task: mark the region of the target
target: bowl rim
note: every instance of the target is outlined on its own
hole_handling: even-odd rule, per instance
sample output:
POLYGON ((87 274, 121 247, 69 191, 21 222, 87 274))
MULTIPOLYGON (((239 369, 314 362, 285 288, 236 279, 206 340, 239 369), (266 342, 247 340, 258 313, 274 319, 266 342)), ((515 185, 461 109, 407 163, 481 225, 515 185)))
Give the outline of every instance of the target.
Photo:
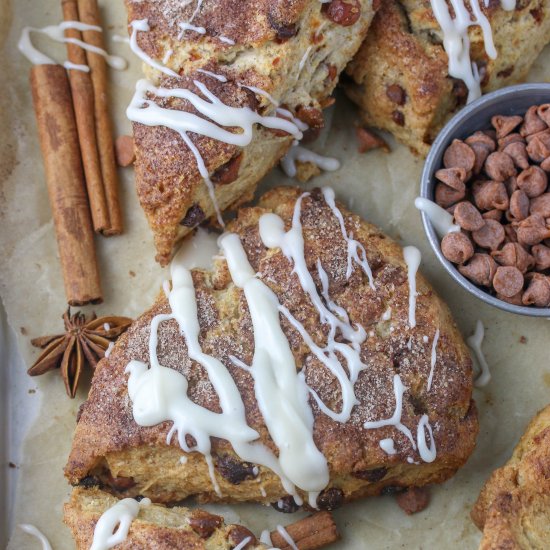
MULTIPOLYGON (((510 97, 519 94, 526 95, 530 92, 547 93, 550 102, 550 83, 530 83, 510 86, 486 94, 463 108, 449 120, 438 134, 432 145, 424 163, 421 177, 420 196, 433 201, 433 174, 437 168, 435 162, 440 153, 442 148, 447 146, 453 134, 455 134, 465 121, 483 112, 487 106, 502 102, 510 97)), ((550 307, 540 308, 514 305, 497 298, 491 295, 475 285, 463 276, 454 265, 443 256, 440 245, 440 240, 428 217, 424 212, 420 212, 425 233, 433 251, 441 264, 454 281, 471 294, 486 303, 504 311, 521 315, 535 317, 550 318, 550 307)))

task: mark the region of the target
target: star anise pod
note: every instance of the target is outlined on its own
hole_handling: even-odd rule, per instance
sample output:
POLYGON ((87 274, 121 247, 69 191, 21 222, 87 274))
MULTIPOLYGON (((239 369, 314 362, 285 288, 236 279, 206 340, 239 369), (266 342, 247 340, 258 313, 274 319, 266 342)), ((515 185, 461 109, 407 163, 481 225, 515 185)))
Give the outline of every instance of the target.
POLYGON ((60 367, 67 393, 71 398, 75 397, 82 371, 87 366, 94 369, 112 342, 129 327, 132 321, 130 318, 117 316, 108 316, 97 318, 94 312, 90 319, 86 319, 85 315, 80 312, 71 315, 70 308, 63 314, 65 333, 61 334, 36 338, 31 341, 32 345, 45 349, 28 371, 29 375, 36 376, 60 367))

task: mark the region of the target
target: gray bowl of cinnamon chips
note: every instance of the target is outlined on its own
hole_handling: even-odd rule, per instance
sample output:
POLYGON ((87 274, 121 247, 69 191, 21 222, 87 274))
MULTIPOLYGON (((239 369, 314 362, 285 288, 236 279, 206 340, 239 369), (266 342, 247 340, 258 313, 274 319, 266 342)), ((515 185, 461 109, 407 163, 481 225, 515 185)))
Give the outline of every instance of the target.
POLYGON ((535 83, 508 87, 486 95, 468 105, 449 121, 433 143, 422 173, 421 196, 434 202, 453 215, 454 230, 440 238, 426 213, 422 213, 423 224, 429 241, 436 255, 450 276, 465 289, 483 301, 506 311, 536 317, 550 317, 550 84, 535 83))

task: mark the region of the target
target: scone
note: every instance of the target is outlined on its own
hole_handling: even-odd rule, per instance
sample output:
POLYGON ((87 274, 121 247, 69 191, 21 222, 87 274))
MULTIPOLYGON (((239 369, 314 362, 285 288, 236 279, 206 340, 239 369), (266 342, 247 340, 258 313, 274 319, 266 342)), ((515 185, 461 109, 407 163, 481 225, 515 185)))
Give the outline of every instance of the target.
MULTIPOLYGON (((421 155, 425 155, 440 129, 449 116, 466 102, 467 92, 464 82, 449 76, 449 60, 442 44, 443 34, 434 14, 429 0, 385 0, 378 11, 365 41, 347 69, 350 80, 345 87, 349 97, 360 107, 364 123, 390 132, 400 141, 421 155)), ((523 80, 537 56, 550 39, 550 4, 544 0, 527 0, 517 3, 513 11, 506 11, 500 2, 478 3, 491 25, 494 44, 498 55, 496 59, 490 59, 485 49, 482 32, 478 26, 469 27, 468 35, 471 42, 470 58, 478 65, 482 91, 487 92, 523 80)))
POLYGON ((504 466, 494 471, 482 490, 472 512, 472 518, 478 527, 483 530, 483 538, 480 548, 484 550, 495 550, 503 548, 518 550, 545 549, 550 547, 550 405, 533 418, 515 449, 511 458, 504 466))
POLYGON ((129 17, 132 48, 146 61, 144 66, 149 85, 141 81, 127 114, 134 121, 136 185, 139 198, 154 234, 158 261, 164 265, 169 261, 174 244, 202 221, 213 216, 221 221, 221 212, 251 199, 257 183, 282 157, 295 139, 300 139, 304 132, 316 132, 323 124, 322 109, 329 104, 340 73, 358 49, 374 15, 374 0, 333 0, 327 3, 315 0, 197 0, 178 2, 171 0, 126 0, 129 17), (188 113, 184 121, 180 110, 188 113))
POLYGON ((242 208, 219 242, 224 256, 216 256, 213 270, 185 268, 179 259, 172 264, 172 288, 158 298, 153 307, 135 322, 96 369, 89 397, 82 408, 65 474, 72 485, 94 483, 120 496, 144 495, 157 502, 175 503, 191 495, 202 501, 258 501, 289 513, 301 505, 330 510, 359 497, 397 492, 406 488, 445 481, 463 465, 473 450, 478 429, 476 410, 472 398, 472 361, 448 309, 416 269, 417 249, 403 250, 377 228, 337 204, 330 188, 303 194, 296 188, 279 188, 264 195, 256 207, 242 208))
MULTIPOLYGON (((160 505, 151 504, 139 508, 138 515, 132 521, 127 535, 122 543, 117 544, 114 548, 128 550, 148 549, 165 550, 231 550, 250 536, 247 550, 265 550, 267 546, 258 542, 253 533, 241 525, 226 525, 223 517, 198 509, 191 510, 183 507, 168 508, 160 505)), ((97 522, 104 513, 119 502, 117 498, 96 488, 77 488, 72 492, 70 500, 64 507, 64 521, 71 531, 77 550, 87 550, 91 548, 97 522)))

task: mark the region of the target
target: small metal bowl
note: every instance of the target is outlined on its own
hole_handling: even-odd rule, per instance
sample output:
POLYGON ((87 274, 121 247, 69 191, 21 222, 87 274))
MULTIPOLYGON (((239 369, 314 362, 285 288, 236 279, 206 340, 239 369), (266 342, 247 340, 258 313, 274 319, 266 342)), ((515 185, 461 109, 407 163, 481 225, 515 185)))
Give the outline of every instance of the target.
MULTIPOLYGON (((454 139, 464 139, 476 131, 489 128, 492 116, 499 114, 504 115, 523 115, 530 106, 550 102, 550 84, 537 83, 512 86, 487 94, 463 108, 448 122, 436 138, 427 157, 421 178, 421 197, 434 200, 435 179, 434 174, 443 165, 442 161, 445 150, 454 139)), ((474 284, 460 274, 457 268, 442 255, 440 244, 440 240, 426 214, 422 212, 422 220, 427 237, 437 257, 447 272, 456 282, 473 295, 486 303, 506 311, 518 314, 535 317, 550 317, 550 308, 540 308, 514 305, 498 299, 474 284)))

